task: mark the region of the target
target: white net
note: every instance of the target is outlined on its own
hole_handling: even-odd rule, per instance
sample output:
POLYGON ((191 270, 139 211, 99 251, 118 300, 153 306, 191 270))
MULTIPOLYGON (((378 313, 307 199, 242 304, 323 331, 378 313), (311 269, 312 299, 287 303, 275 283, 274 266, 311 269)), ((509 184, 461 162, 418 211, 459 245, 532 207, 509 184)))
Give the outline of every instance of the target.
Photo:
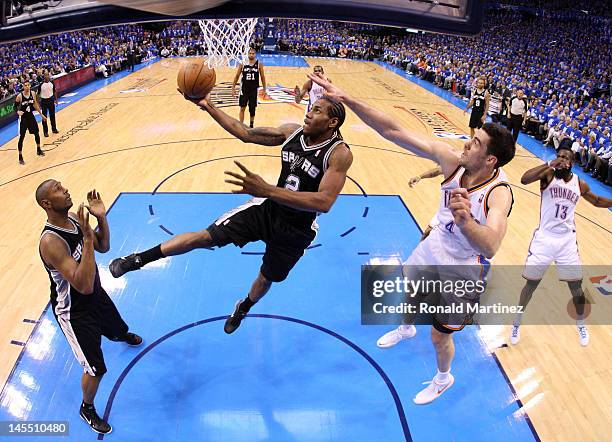
POLYGON ((255 29, 257 22, 257 18, 248 18, 244 19, 221 19, 199 20, 199 24, 207 47, 208 54, 207 63, 209 67, 229 66, 232 61, 244 64, 247 58, 251 37, 255 29))

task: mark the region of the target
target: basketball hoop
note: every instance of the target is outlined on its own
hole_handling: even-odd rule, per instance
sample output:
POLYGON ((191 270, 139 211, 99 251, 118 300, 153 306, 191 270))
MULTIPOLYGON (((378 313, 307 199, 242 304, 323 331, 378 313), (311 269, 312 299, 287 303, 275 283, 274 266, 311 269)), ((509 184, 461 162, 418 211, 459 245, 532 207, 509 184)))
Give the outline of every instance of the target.
POLYGON ((210 68, 222 66, 229 66, 232 60, 238 63, 244 64, 247 58, 251 37, 255 29, 258 18, 247 18, 245 19, 219 19, 199 20, 199 24, 202 31, 207 48, 208 54, 207 63, 210 68))

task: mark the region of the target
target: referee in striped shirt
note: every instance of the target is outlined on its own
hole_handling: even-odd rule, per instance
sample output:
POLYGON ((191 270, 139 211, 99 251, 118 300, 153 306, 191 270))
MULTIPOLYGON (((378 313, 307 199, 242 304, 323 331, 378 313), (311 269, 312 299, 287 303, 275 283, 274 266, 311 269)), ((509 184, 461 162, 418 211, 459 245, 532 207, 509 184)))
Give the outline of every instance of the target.
POLYGON ((516 94, 510 98, 510 102, 508 108, 508 117, 510 125, 515 144, 522 126, 527 119, 528 103, 527 99, 522 88, 519 88, 516 94))
MULTIPOLYGON (((40 87, 40 93, 42 114, 46 116, 49 115, 52 131, 55 134, 59 133, 56 126, 55 111, 55 107, 57 103, 57 96, 54 84, 51 80, 49 72, 45 70, 44 77, 44 81, 40 87)), ((42 123, 44 136, 49 137, 47 121, 43 119, 42 123)))

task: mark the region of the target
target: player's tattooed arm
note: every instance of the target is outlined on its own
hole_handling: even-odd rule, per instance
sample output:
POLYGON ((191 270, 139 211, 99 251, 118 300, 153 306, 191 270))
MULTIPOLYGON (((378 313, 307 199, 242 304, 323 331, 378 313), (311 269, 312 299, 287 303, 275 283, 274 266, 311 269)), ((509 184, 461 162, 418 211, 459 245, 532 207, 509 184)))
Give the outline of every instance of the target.
POLYGON ((580 179, 579 183, 581 194, 587 201, 596 207, 607 208, 612 207, 612 199, 598 195, 594 194, 590 189, 589 185, 584 181, 580 179))
POLYGON ((297 124, 286 124, 275 128, 273 127, 267 127, 247 128, 247 135, 244 139, 240 139, 244 142, 266 145, 275 146, 283 144, 289 136, 297 130, 301 126, 297 124))
POLYGON ((214 120, 229 133, 244 142, 270 146, 275 146, 282 145, 291 134, 301 127, 299 124, 285 124, 278 127, 266 127, 250 128, 236 119, 232 117, 215 106, 212 102, 209 95, 201 100, 189 100, 196 103, 202 109, 209 113, 214 120))

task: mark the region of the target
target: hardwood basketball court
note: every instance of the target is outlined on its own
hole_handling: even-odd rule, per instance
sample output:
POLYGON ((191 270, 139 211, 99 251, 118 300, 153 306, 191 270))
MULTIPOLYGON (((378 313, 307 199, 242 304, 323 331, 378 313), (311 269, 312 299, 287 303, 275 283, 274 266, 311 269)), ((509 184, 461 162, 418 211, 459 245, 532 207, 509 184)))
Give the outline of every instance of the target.
MULTIPOLYGON (((176 74, 182 59, 165 59, 151 64, 84 97, 75 96, 72 103, 56 115, 60 134, 43 139, 46 157, 36 157, 33 136, 27 135, 24 147, 25 167, 17 164, 16 137, 0 148, 0 198, 5 208, 0 214, 0 269, 0 296, 4 301, 0 307, 0 385, 4 385, 22 349, 10 341, 26 342, 34 326, 23 319, 38 319, 49 300, 49 286, 37 252, 39 233, 45 221, 44 213, 36 204, 33 193, 39 183, 51 177, 60 181, 70 190, 75 205, 84 200, 87 190, 98 189, 108 208, 122 192, 231 192, 223 172, 234 168, 234 157, 269 182, 275 182, 279 169, 278 148, 243 144, 220 128, 208 115, 176 93, 176 74), (168 176, 183 169, 181 173, 164 182, 168 176)), ((574 326, 523 326, 521 345, 494 350, 542 440, 602 440, 602 428, 609 428, 612 417, 608 401, 612 394, 609 381, 612 337, 610 326, 590 326, 591 342, 585 349, 579 345, 574 326)), ((335 84, 396 118, 406 127, 429 136, 441 124, 449 133, 468 134, 467 118, 458 107, 375 63, 346 60, 305 58, 309 65, 321 64, 335 84)), ((399 195, 422 228, 426 226, 439 204, 439 179, 424 180, 412 189, 407 186, 409 178, 434 166, 430 161, 419 158, 390 143, 368 128, 349 111, 342 132, 355 158, 343 194, 361 194, 356 182, 370 195, 399 195)), ((519 180, 524 171, 543 161, 519 146, 515 158, 505 169, 512 184, 515 200, 507 235, 493 264, 523 265, 539 213, 538 183, 523 187, 519 180)), ((295 104, 283 90, 303 83, 311 67, 266 66, 266 76, 273 98, 258 105, 255 126, 273 126, 303 120, 305 106, 295 104)), ((576 211, 580 254, 584 265, 605 265, 612 262, 612 218, 609 210, 597 209, 582 200, 576 211)), ((232 81, 234 69, 217 68, 216 100, 231 105, 226 83, 232 81)), ((483 328, 482 339, 490 344, 492 350, 507 339, 508 327, 483 328)), ((543 288, 533 295, 570 300, 569 290, 554 293, 543 288)), ((238 107, 234 105, 223 108, 231 115, 238 116, 238 107)), ((448 137, 448 141, 461 150, 463 141, 448 137)), ((522 279, 508 290, 514 290, 518 300, 522 279)), ((114 256, 119 245, 111 241, 110 255, 114 256)), ((591 302, 604 302, 589 292, 591 302)), ((213 220, 201 219, 202 229, 213 220)), ((411 355, 408 347, 396 350, 411 355)), ((479 382, 476 375, 465 382, 479 382)), ((244 275, 246 285, 252 275, 244 275)))

